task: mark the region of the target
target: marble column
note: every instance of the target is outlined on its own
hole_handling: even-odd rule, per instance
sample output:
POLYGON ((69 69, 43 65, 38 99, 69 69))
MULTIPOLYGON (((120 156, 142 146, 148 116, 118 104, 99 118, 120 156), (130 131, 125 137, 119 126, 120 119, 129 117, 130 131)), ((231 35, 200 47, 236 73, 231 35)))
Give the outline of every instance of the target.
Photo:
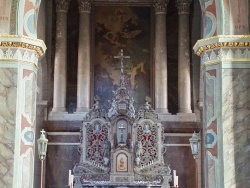
POLYGON ((179 19, 178 38, 178 97, 179 113, 192 113, 191 108, 191 86, 190 79, 191 81, 190 74, 190 61, 189 34, 189 12, 191 0, 176 0, 176 4, 178 12, 179 19))
POLYGON ((54 84, 53 103, 53 107, 52 112, 65 112, 66 110, 66 83, 67 79, 66 75, 67 61, 67 13, 70 0, 56 0, 56 15, 57 13, 56 20, 56 47, 55 52, 54 73, 54 84))
POLYGON ((91 3, 87 0, 78 0, 80 16, 79 27, 79 35, 78 56, 78 62, 77 83, 77 112, 83 112, 89 110, 90 100, 90 79, 91 75, 90 62, 90 41, 91 37, 90 30, 90 21, 91 3))
POLYGON ((35 138, 36 120, 36 105, 37 83, 38 57, 43 55, 46 48, 42 40, 20 35, 0 35, 0 107, 0 170, 0 187, 17 188, 23 187, 28 188, 33 188, 34 172, 34 157, 36 142, 35 138))
POLYGON ((155 78, 155 110, 159 113, 164 113, 162 114, 168 113, 168 108, 167 77, 167 49, 166 28, 166 16, 167 6, 168 0, 156 0, 155 3, 155 55, 155 74, 154 72, 155 78))
POLYGON ((221 35, 199 40, 194 47, 195 53, 201 56, 201 66, 203 74, 204 95, 203 98, 203 122, 204 148, 204 160, 205 187, 221 188, 234 187, 247 187, 250 181, 249 174, 250 165, 249 160, 250 152, 249 148, 250 134, 249 128, 250 122, 249 114, 250 114, 250 53, 250 35, 221 35))

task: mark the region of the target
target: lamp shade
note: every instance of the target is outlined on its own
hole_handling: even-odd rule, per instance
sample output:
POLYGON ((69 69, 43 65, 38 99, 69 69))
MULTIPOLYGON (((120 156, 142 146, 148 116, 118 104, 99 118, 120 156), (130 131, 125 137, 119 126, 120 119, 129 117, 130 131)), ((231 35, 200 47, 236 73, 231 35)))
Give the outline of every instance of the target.
POLYGON ((196 159, 198 154, 199 148, 200 140, 195 132, 194 132, 192 136, 189 140, 191 148, 191 149, 194 159, 196 159))
POLYGON ((44 160, 46 156, 47 148, 48 139, 47 139, 45 134, 46 132, 42 129, 40 137, 37 141, 38 147, 38 152, 39 158, 40 160, 44 160))

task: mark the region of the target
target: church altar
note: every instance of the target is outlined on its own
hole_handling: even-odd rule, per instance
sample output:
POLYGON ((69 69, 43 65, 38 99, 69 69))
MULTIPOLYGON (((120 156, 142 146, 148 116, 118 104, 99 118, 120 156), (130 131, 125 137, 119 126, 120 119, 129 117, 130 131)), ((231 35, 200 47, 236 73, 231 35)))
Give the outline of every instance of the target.
POLYGON ((124 76, 123 63, 124 57, 122 49, 120 55, 115 58, 120 58, 121 66, 121 71, 120 84, 118 88, 114 93, 114 97, 110 103, 110 107, 107 113, 100 104, 100 100, 98 96, 94 96, 94 105, 84 118, 80 134, 80 145, 78 148, 80 155, 80 161, 75 165, 73 170, 74 178, 74 188, 93 187, 123 188, 128 187, 157 187, 170 188, 169 183, 172 179, 171 170, 169 165, 165 164, 163 156, 166 151, 163 145, 163 128, 157 114, 150 105, 151 99, 146 96, 145 104, 141 106, 137 113, 135 112, 134 101, 126 87, 126 82, 124 76))

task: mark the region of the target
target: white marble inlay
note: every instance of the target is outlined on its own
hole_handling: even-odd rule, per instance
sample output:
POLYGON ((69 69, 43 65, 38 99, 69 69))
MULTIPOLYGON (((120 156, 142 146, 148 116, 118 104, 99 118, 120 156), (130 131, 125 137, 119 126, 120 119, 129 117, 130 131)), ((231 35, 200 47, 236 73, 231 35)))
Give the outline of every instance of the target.
POLYGON ((1 68, 0 71, 0 128, 0 178, 0 187, 12 187, 13 177, 14 156, 15 140, 15 117, 16 111, 17 79, 17 74, 16 69, 12 68, 1 68))
POLYGON ((34 163, 33 164, 34 158, 33 150, 34 149, 30 148, 20 157, 21 168, 22 166, 21 172, 21 176, 23 177, 19 177, 20 179, 19 186, 21 186, 23 188, 32 188, 33 186, 33 179, 34 163))
POLYGON ((250 139, 250 130, 249 132, 250 121, 250 69, 224 69, 222 72, 222 114, 223 136, 223 149, 224 171, 224 181, 225 187, 243 187, 247 185, 250 181, 249 173, 250 165, 249 161, 250 159, 250 151, 249 147, 250 139))

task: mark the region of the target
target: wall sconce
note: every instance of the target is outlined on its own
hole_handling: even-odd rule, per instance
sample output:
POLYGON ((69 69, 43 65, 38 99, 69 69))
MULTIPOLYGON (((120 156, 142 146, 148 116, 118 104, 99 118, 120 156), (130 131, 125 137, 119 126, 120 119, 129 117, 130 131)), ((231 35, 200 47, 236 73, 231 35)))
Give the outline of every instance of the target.
POLYGON ((198 137, 196 133, 194 132, 192 136, 189 140, 191 148, 192 154, 195 160, 196 160, 198 155, 200 142, 201 141, 198 137))

